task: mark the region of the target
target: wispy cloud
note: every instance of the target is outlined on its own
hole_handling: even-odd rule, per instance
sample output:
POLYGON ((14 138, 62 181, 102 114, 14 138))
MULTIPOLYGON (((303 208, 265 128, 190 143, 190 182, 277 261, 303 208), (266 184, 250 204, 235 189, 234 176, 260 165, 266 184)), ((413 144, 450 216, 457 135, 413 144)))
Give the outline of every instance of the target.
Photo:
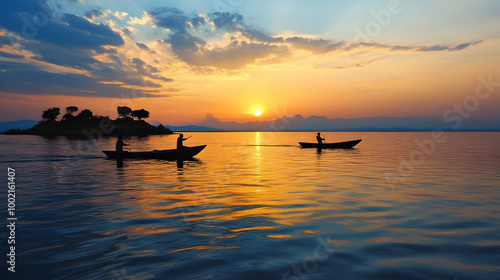
MULTIPOLYGON (((326 55, 337 53, 347 53, 357 50, 372 50, 388 52, 429 52, 458 51, 475 45, 481 42, 463 43, 455 46, 435 45, 411 46, 342 41, 336 42, 331 40, 319 38, 309 38, 301 36, 292 36, 288 37, 274 36, 245 24, 244 17, 237 13, 224 13, 218 12, 210 14, 193 24, 193 18, 176 9, 168 8, 158 8, 150 12, 156 25, 170 30, 168 37, 162 40, 173 52, 179 59, 194 68, 209 67, 231 70, 243 68, 250 65, 275 64, 293 60, 293 54, 297 51, 305 51, 315 56, 326 55), (205 29, 209 37, 219 36, 219 44, 209 43, 201 36, 196 34, 194 29, 205 25, 212 28, 205 29)), ((371 61, 339 68, 363 67, 374 61, 371 61)))

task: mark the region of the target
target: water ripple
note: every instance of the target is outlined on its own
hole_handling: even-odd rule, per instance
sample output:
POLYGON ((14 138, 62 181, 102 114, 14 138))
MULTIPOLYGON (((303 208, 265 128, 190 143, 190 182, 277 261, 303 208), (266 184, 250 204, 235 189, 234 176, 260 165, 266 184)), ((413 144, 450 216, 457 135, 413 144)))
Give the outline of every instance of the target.
MULTIPOLYGON (((500 231, 499 146, 500 134, 456 133, 420 166, 415 166, 411 174, 401 177, 402 182, 393 188, 387 184, 386 172, 398 174, 399 156, 409 155, 415 148, 413 139, 425 137, 426 133, 332 133, 327 139, 364 139, 354 150, 328 150, 320 152, 298 148, 297 142, 310 137, 309 133, 275 133, 271 140, 266 140, 258 133, 193 133, 192 144, 209 144, 196 161, 187 161, 182 164, 157 160, 125 160, 121 168, 114 160, 106 160, 100 151, 113 146, 113 139, 104 139, 90 152, 74 161, 67 154, 80 143, 78 139, 0 136, 0 145, 8 148, 0 160, 18 170, 19 219, 22 223, 17 232, 19 264, 23 269, 16 279, 324 279, 496 279, 500 272, 500 231), (54 164, 62 170, 62 174, 55 173, 54 164)), ((175 139, 164 136, 127 139, 135 146, 147 148, 166 147, 175 139)), ((4 244, 0 244, 3 253, 8 249, 4 244)))

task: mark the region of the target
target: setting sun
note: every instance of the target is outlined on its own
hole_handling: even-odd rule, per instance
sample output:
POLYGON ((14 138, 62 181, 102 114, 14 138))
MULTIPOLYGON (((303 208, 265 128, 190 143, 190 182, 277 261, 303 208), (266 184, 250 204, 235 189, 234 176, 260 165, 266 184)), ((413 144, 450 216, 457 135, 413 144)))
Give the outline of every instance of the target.
POLYGON ((253 113, 254 113, 255 116, 260 116, 261 115, 261 111, 259 109, 255 109, 253 113))

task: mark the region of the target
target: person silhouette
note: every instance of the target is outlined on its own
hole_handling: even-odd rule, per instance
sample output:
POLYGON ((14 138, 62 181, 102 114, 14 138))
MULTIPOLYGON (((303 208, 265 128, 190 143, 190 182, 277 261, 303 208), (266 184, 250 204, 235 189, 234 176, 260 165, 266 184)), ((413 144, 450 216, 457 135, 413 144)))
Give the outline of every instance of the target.
POLYGON ((118 138, 116 142, 116 151, 119 152, 123 152, 123 146, 129 146, 129 145, 124 143, 123 138, 124 137, 120 135, 116 138, 118 138))
POLYGON ((316 139, 318 143, 319 144, 321 145, 325 139, 321 137, 321 133, 319 132, 318 131, 316 138, 316 139))
POLYGON ((183 138, 183 134, 181 133, 177 139, 177 149, 182 149, 186 147, 183 145, 183 141, 187 140, 189 138, 183 138))

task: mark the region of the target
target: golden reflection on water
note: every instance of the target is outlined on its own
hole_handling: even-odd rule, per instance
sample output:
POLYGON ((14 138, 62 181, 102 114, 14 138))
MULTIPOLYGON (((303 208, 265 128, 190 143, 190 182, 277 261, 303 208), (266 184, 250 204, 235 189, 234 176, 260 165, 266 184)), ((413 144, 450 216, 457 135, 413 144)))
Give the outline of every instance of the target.
POLYGON ((175 253, 184 251, 195 250, 221 250, 234 249, 238 249, 242 247, 236 246, 193 246, 191 247, 178 249, 169 251, 169 252, 166 253, 175 253))
POLYGON ((277 234, 268 234, 270 235, 266 235, 266 237, 270 238, 279 239, 283 239, 290 238, 293 236, 291 235, 287 235, 281 234, 283 235, 277 234))
MULTIPOLYGON (((221 239, 234 238, 246 232, 264 232, 263 237, 274 239, 288 239, 303 234, 325 234, 332 225, 344 226, 355 233, 367 233, 388 230, 405 235, 399 236, 365 238, 362 242, 378 244, 396 242, 419 243, 434 242, 433 236, 465 235, 484 232, 484 228, 442 229, 424 229, 401 225, 412 221, 419 222, 432 219, 433 215, 452 212, 463 217, 494 216, 488 208, 478 205, 465 208, 460 206, 448 205, 446 201, 468 201, 473 195, 477 201, 491 199, 487 192, 469 191, 462 178, 478 166, 461 161, 463 171, 461 176, 448 176, 442 180, 435 180, 450 171, 441 167, 443 156, 437 155, 428 159, 425 165, 415 167, 412 176, 404 177, 404 183, 394 188, 388 186, 383 172, 398 170, 398 155, 408 153, 413 146, 402 140, 398 145, 370 141, 369 137, 353 150, 327 150, 318 155, 315 150, 298 148, 297 142, 311 137, 310 133, 296 134, 277 133, 264 139, 262 133, 257 132, 251 137, 243 133, 194 133, 190 145, 209 144, 197 157, 198 161, 187 161, 180 166, 174 162, 151 160, 126 161, 119 177, 119 183, 123 186, 134 190, 121 192, 125 209, 131 209, 115 214, 126 219, 167 219, 175 219, 185 223, 234 222, 220 228, 226 232, 215 236, 221 239), (279 231, 294 226, 307 227, 292 234, 279 231), (261 225, 244 222, 259 218, 274 225, 261 225), (432 211, 420 211, 428 206, 432 211), (321 221, 328 221, 328 227, 321 221)), ((146 235, 182 231, 185 225, 181 224, 170 228, 151 226, 131 226, 120 230, 136 235, 146 235)), ((238 248, 229 246, 197 246, 173 250, 168 253, 175 253, 187 250, 228 249, 238 248)), ((165 144, 165 139, 154 137, 144 140, 146 148, 165 144)), ((360 138, 357 134, 344 133, 341 138, 337 133, 327 138, 345 140, 360 138)), ((447 151, 441 151, 452 165, 456 161, 447 151)), ((352 242, 337 238, 335 243, 350 246, 352 242)), ((197 232, 198 235, 213 236, 214 233, 197 232)))

